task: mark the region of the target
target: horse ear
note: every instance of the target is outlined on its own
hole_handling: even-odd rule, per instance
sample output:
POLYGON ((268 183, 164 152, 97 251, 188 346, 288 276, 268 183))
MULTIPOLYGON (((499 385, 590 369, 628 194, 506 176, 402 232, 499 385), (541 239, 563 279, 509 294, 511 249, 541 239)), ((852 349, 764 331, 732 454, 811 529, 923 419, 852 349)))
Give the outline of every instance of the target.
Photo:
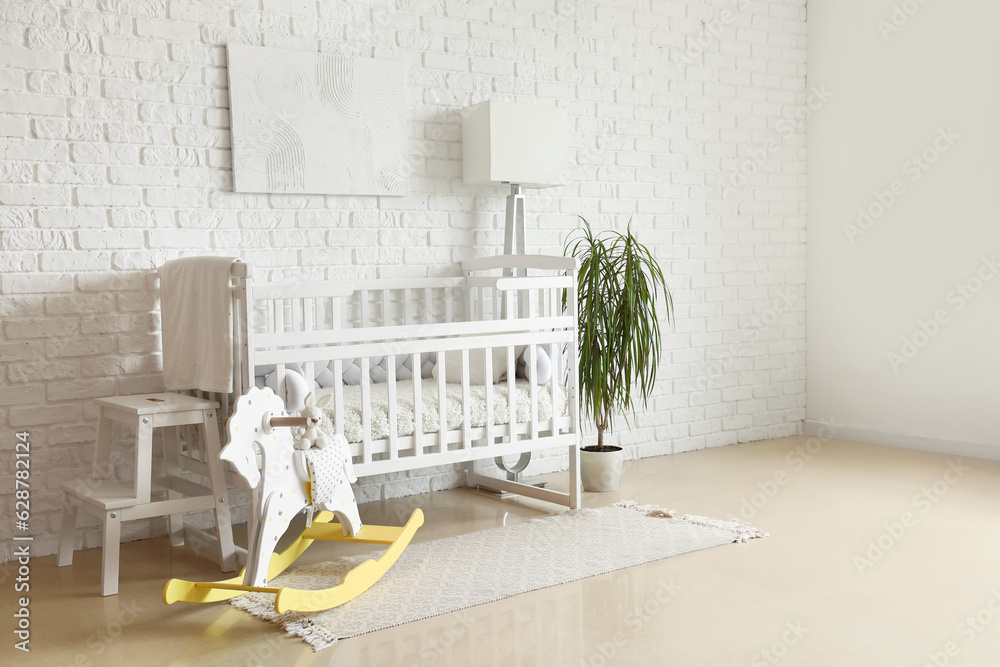
POLYGON ((323 408, 331 402, 333 398, 333 394, 326 394, 318 400, 315 404, 316 407, 323 408))

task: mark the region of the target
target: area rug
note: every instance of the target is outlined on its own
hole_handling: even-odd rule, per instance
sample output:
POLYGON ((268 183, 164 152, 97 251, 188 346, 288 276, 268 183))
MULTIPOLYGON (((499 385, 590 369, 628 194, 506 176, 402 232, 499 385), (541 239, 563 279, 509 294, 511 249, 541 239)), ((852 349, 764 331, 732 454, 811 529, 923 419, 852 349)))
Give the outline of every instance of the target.
MULTIPOLYGON (((576 510, 519 524, 410 545, 392 568, 363 595, 339 607, 324 612, 275 614, 272 594, 252 592, 231 600, 231 604, 282 626, 287 631, 303 639, 319 651, 343 639, 495 601, 520 594, 698 550, 768 536, 763 531, 740 523, 681 514, 654 506, 625 501, 605 508, 576 510)), ((376 552, 293 569, 272 581, 270 586, 321 589, 337 585, 346 572, 381 552, 376 552)))

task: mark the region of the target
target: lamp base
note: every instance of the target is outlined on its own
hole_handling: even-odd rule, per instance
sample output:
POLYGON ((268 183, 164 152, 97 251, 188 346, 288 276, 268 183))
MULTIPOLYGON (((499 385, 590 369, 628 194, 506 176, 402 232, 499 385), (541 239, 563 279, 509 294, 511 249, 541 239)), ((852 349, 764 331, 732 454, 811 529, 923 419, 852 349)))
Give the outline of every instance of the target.
MULTIPOLYGON (((521 477, 521 473, 525 470, 531 459, 531 452, 525 452, 520 454, 518 460, 514 465, 510 466, 504 461, 504 457, 500 456, 494 458, 494 464, 504 472, 506 473, 507 480, 540 488, 544 488, 547 482, 528 478, 521 477)), ((516 496, 520 494, 499 489, 485 485, 479 484, 476 489, 490 494, 497 495, 502 499, 516 496)))

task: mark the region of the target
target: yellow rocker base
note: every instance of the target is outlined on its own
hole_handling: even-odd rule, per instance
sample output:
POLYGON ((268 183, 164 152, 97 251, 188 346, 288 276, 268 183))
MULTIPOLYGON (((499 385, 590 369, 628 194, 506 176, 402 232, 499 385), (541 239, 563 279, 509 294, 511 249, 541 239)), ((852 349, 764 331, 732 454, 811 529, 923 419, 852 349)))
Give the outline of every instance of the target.
POLYGON ((308 528, 284 551, 273 556, 268 566, 268 582, 289 567, 314 540, 369 543, 390 545, 377 560, 368 560, 353 569, 344 576, 340 584, 329 589, 307 590, 288 588, 243 586, 243 572, 230 579, 214 582, 194 582, 177 579, 170 579, 164 587, 163 600, 167 605, 179 601, 197 603, 214 602, 233 598, 250 591, 276 593, 275 612, 296 611, 310 612, 331 609, 351 600, 364 592, 383 576, 402 554, 418 528, 423 525, 423 512, 419 509, 415 509, 404 527, 364 525, 357 536, 344 536, 340 523, 329 523, 335 518, 332 512, 320 512, 315 518, 312 526, 308 528))

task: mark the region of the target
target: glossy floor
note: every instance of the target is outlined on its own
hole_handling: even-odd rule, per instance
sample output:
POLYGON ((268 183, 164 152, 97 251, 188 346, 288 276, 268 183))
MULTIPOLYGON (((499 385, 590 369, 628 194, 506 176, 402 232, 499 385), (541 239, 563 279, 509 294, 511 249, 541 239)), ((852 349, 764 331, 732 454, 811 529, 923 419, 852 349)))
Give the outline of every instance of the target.
MULTIPOLYGON (((226 604, 163 606, 159 595, 167 577, 214 578, 213 564, 185 548, 171 549, 163 538, 123 545, 120 595, 98 597, 100 551, 78 552, 72 567, 56 569, 50 556, 32 562, 31 656, 13 652, 10 631, 1 632, 0 664, 61 665, 338 665, 342 666, 519 665, 547 666, 656 665, 702 666, 757 665, 859 666, 1000 665, 1000 464, 837 441, 821 441, 801 436, 628 463, 621 492, 584 495, 588 507, 628 498, 722 519, 742 515, 772 534, 770 538, 693 553, 346 640, 316 654, 303 642, 226 604)), ((427 520, 417 539, 424 540, 524 521, 557 510, 540 503, 489 498, 472 490, 453 490, 363 506, 363 515, 369 523, 400 523, 413 507, 423 507, 427 520)), ((303 561, 324 560, 344 551, 344 545, 314 545, 303 561)), ((12 587, 9 577, 2 595, 4 628, 12 622, 12 587)), ((483 577, 491 576, 490 562, 483 562, 483 577)))

